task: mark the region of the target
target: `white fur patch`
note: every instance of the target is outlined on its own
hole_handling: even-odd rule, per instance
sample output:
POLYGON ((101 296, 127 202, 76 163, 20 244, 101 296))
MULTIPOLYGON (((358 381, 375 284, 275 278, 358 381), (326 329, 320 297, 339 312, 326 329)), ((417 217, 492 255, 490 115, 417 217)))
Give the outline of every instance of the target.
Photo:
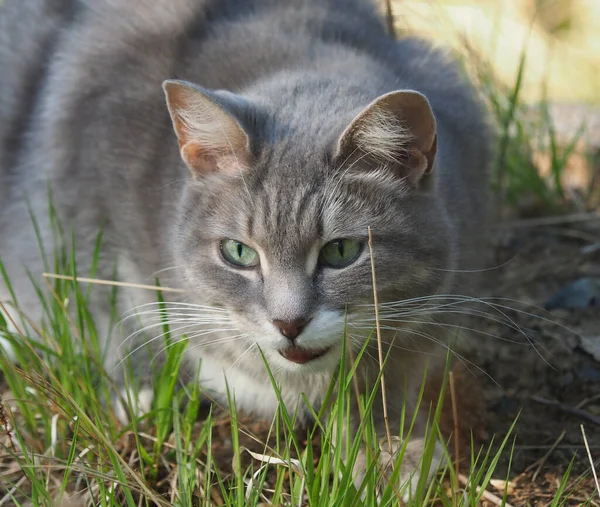
POLYGON ((135 417, 139 417, 147 413, 151 410, 153 397, 153 392, 151 388, 143 388, 138 392, 137 392, 130 388, 121 390, 121 395, 126 404, 131 400, 131 410, 129 410, 119 398, 113 408, 117 419, 123 424, 128 424, 130 421, 130 413, 133 413, 135 417))
MULTIPOLYGON (((16 360, 16 355, 13 346, 7 338, 2 336, 4 332, 0 331, 0 353, 5 355, 13 364, 16 360)), ((0 313, 4 319, 7 323, 7 329, 6 333, 13 335, 19 335, 17 330, 12 323, 11 319, 8 317, 4 311, 0 309, 0 313)))
POLYGON ((0 336, 0 349, 1 353, 5 355, 10 361, 14 363, 16 360, 16 356, 13 345, 6 339, 0 336))
MULTIPOLYGON (((279 405, 277 395, 262 361, 257 365, 255 374, 250 374, 238 367, 232 367, 212 358, 205 358, 200 369, 200 383, 209 398, 221 400, 226 404, 228 388, 236 404, 237 409, 250 413, 258 414, 262 417, 272 417, 276 412, 279 405)), ((301 395, 305 394, 312 406, 318 406, 325 394, 331 379, 331 374, 323 372, 307 375, 303 373, 289 374, 289 372, 277 372, 278 368, 267 358, 276 381, 279 386, 281 397, 288 411, 293 413, 298 405, 303 415, 305 411, 301 408, 303 403, 301 395)))

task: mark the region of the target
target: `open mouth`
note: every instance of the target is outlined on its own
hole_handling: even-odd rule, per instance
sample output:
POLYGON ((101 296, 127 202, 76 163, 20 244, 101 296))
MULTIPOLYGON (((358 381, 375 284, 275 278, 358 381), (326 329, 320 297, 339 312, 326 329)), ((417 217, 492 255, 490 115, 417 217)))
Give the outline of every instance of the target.
POLYGON ((280 355, 288 360, 298 364, 302 364, 306 363, 323 356, 331 349, 329 347, 324 349, 316 350, 310 350, 304 349, 296 346, 292 346, 285 349, 278 351, 280 355))

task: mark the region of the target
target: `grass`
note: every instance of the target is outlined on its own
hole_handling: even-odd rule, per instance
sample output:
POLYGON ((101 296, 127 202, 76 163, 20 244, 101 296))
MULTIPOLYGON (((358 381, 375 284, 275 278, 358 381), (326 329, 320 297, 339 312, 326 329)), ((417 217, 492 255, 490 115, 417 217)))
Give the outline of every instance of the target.
MULTIPOLYGON (((558 139, 554 120, 549 112, 549 102, 544 89, 540 90, 540 98, 534 106, 523 102, 522 89, 528 55, 524 47, 519 59, 519 64, 514 83, 508 87, 497 79, 489 65, 479 57, 472 54, 470 48, 465 48, 465 52, 471 55, 464 58, 465 65, 477 81, 491 112, 498 137, 498 146, 492 176, 492 183, 497 199, 495 205, 501 216, 526 214, 552 214, 570 212, 576 205, 587 210, 595 204, 597 196, 592 185, 574 203, 574 191, 566 186, 565 182, 570 160, 580 145, 587 127, 583 120, 576 131, 567 139, 558 139), (545 166, 540 165, 540 153, 547 159, 545 166)), ((596 180, 598 169, 590 163, 587 169, 590 183, 596 180)))
MULTIPOLYGON (((230 393, 230 408, 202 407, 205 394, 194 380, 182 386, 177 379, 187 343, 170 341, 168 326, 164 328, 166 363, 154 376, 152 409, 127 425, 119 422, 112 405, 116 389, 104 367, 89 303, 93 286, 66 279, 41 280, 31 276, 44 309, 44 325, 38 328, 23 315, 14 324, 19 331, 12 334, 0 312, 0 335, 11 342, 17 357, 17 364, 0 354, 0 367, 6 389, 0 403, 0 505, 99 505, 103 506, 174 505, 179 506, 208 505, 242 506, 259 504, 329 506, 376 505, 378 494, 382 505, 398 505, 400 492, 389 485, 378 491, 378 455, 383 444, 376 438, 369 409, 376 400, 373 392, 357 400, 364 418, 356 435, 334 431, 336 427, 343 427, 356 394, 352 373, 361 357, 341 357, 340 369, 330 385, 331 417, 325 419, 323 410, 313 407, 314 423, 304 430, 296 428, 296 414, 287 412, 282 404, 266 433, 258 434, 254 424, 236 414, 234 397, 230 393), (349 474, 362 443, 369 449, 366 479, 357 492, 349 474)), ((500 84, 486 63, 474 58, 465 62, 485 94, 501 137, 492 181, 505 213, 518 214, 525 201, 542 213, 560 213, 573 209, 570 191, 564 186, 564 173, 584 127, 567 142, 558 140, 546 99, 540 101, 538 118, 532 121, 521 97, 527 56, 523 50, 515 82, 510 87, 500 84), (544 175, 536 164, 534 154, 541 149, 550 159, 550 170, 544 175), (542 137, 550 141, 542 147, 537 143, 542 137)), ((508 506, 508 493, 492 488, 492 479, 499 479, 498 465, 504 453, 514 453, 514 428, 482 449, 473 443, 468 457, 456 464, 453 439, 446 440, 439 428, 442 406, 449 401, 443 389, 438 399, 426 407, 432 416, 422 466, 426 470, 432 463, 434 439, 441 440, 447 464, 430 484, 420 481, 411 505, 478 506, 484 501, 508 506)), ((73 247, 45 253, 48 271, 74 277, 80 274, 94 279, 96 262, 89 273, 78 273, 73 247)), ((567 505, 573 490, 569 490, 570 466, 548 505, 567 505)), ((60 225, 53 220, 57 244, 69 244, 60 225)), ((0 274, 6 287, 12 287, 0 260, 0 274)), ((99 233, 94 256, 98 260, 103 238, 99 233)), ((592 201, 592 195, 586 195, 585 206, 592 201)), ((121 289, 114 287, 113 302, 121 289)), ((10 296, 18 303, 18 293, 10 296)))
MULTIPOLYGON (((120 425, 109 404, 112 382, 102 368, 98 348, 85 346, 95 333, 86 304, 86 292, 75 282, 56 280, 46 304, 48 325, 43 328, 40 336, 11 336, 23 369, 2 358, 1 367, 13 398, 2 403, 3 424, 6 434, 1 456, 0 503, 15 505, 49 505, 76 498, 78 504, 108 505, 211 505, 217 502, 226 505, 257 505, 266 499, 274 504, 311 505, 376 505, 378 466, 376 461, 379 445, 369 415, 376 394, 359 399, 364 418, 355 436, 333 430, 344 425, 354 393, 352 373, 361 356, 349 365, 342 356, 339 375, 333 380, 329 393, 332 404, 330 419, 324 420, 322 411, 313 410, 315 423, 307 429, 307 446, 303 445, 295 428, 295 414, 287 412, 282 403, 269 431, 277 437, 274 447, 265 444, 252 462, 242 459, 245 451, 239 436, 252 432, 241 424, 233 408, 229 414, 234 465, 225 472, 211 451, 217 420, 212 409, 203 420, 199 420, 201 392, 196 381, 184 386, 177 385, 176 380, 186 342, 179 342, 168 348, 165 367, 156 376, 153 409, 130 425, 120 425), (371 451, 366 479, 362 488, 356 492, 349 471, 363 441, 371 451), (64 301, 74 301, 77 318, 71 322, 64 311, 64 301), (342 449, 346 450, 347 460, 342 459, 342 449)), ((471 456, 466 502, 460 505, 477 505, 492 476, 500 452, 510 439, 508 434, 496 454, 487 451, 471 456)), ((446 505, 457 505, 446 493, 442 482, 435 480, 430 486, 421 480, 415 494, 413 505, 421 505, 436 497, 446 505)), ((441 398, 432 408, 434 414, 422 466, 425 471, 430 466, 441 407, 441 398)), ((388 485, 380 494, 382 505, 397 503, 398 490, 388 485)), ((453 492, 462 488, 451 466, 447 476, 453 492)), ((235 408, 235 400, 230 398, 230 406, 235 408)), ((6 336, 6 322, 1 322, 6 336)))

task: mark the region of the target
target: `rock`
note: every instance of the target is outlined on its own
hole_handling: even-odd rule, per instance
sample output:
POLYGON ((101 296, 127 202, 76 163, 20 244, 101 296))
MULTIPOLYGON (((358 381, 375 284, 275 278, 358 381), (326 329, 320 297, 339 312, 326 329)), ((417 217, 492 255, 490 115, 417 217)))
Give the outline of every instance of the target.
POLYGON ((600 307, 600 279, 585 277, 577 280, 562 289, 552 296, 545 304, 545 310, 551 310, 562 308, 570 309, 581 308, 600 307))

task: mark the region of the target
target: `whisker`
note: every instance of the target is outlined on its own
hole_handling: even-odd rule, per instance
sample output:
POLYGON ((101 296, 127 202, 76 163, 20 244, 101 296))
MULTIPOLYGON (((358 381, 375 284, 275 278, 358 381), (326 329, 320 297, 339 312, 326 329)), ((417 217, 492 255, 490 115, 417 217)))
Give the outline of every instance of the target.
POLYGON ((434 271, 437 271, 453 273, 479 273, 491 271, 499 269, 505 267, 510 263, 514 261, 521 254, 517 253, 515 255, 503 263, 488 268, 472 269, 454 269, 434 268, 430 268, 434 271))
MULTIPOLYGON (((429 312, 414 312, 417 314, 423 314, 432 316, 441 314, 442 315, 450 314, 462 315, 479 317, 500 324, 521 334, 529 341, 530 337, 525 332, 523 328, 511 320, 504 320, 494 315, 473 309, 445 310, 442 311, 437 309, 429 312)), ((397 317, 412 317, 412 313, 402 312, 398 313, 380 314, 380 321, 392 322, 411 323, 444 325, 456 327, 461 327, 476 332, 485 333, 477 329, 467 328, 459 324, 445 323, 433 320, 428 321, 404 320, 397 317)), ((357 319, 353 322, 373 322, 374 320, 371 316, 371 318, 357 319)), ((513 343, 520 343, 515 341, 513 343)))
POLYGON ((150 275, 145 279, 149 279, 154 278, 158 275, 167 271, 173 270, 175 269, 179 269, 183 267, 182 265, 176 265, 178 266, 173 266, 161 269, 156 271, 150 275))
MULTIPOLYGON (((468 371, 472 373, 468 365, 470 365, 490 379, 496 385, 500 388, 500 384, 488 373, 485 370, 466 358, 461 354, 454 350, 448 345, 433 336, 419 330, 407 329, 407 331, 420 337, 428 340, 440 346, 449 352, 461 362, 466 369, 468 371)), ((398 347, 395 343, 391 343, 386 341, 385 344, 391 347, 398 347)))
MULTIPOLYGON (((513 340, 488 332, 468 327, 458 324, 445 323, 441 322, 437 322, 406 320, 397 320, 396 322, 406 324, 418 324, 431 325, 441 327, 445 327, 473 332, 483 336, 497 339, 501 341, 518 345, 526 345, 522 342, 513 340)), ((408 328, 386 325, 382 324, 390 319, 380 319, 381 324, 381 329, 385 330, 401 332, 408 328)), ((358 329, 373 329, 373 326, 357 326, 353 324, 349 324, 358 329)), ((528 345, 534 346, 529 340, 528 345)))
MULTIPOLYGON (((197 349, 201 348, 205 346, 215 345, 237 341, 247 337, 247 334, 240 334, 236 335, 230 336, 220 338, 206 342, 198 343, 191 347, 190 350, 197 349)), ((195 338, 199 337, 199 335, 194 335, 189 337, 187 336, 178 338, 178 340, 166 345, 161 349, 153 356, 152 361, 156 360, 156 358, 172 346, 184 340, 190 341, 195 338)))
POLYGON ((190 324, 173 329, 171 329, 169 325, 169 320, 163 321, 153 324, 142 327, 138 329, 126 337, 121 343, 118 348, 119 351, 125 344, 141 334, 143 334, 153 329, 157 328, 161 328, 165 326, 169 326, 169 329, 157 336, 151 339, 160 338, 168 334, 175 334, 179 331, 183 329, 187 329, 193 327, 197 327, 203 325, 204 323, 196 321, 190 324))
MULTIPOLYGON (((251 342, 245 349, 229 367, 230 369, 234 368, 237 363, 251 350, 256 346, 256 342, 251 342)), ((242 336, 246 336, 248 335, 244 335, 242 336)))
MULTIPOLYGON (((463 295, 437 295, 435 296, 424 296, 404 301, 393 302, 380 305, 385 308, 380 312, 384 314, 387 308, 393 308, 405 306, 409 303, 417 301, 433 300, 443 298, 451 300, 450 302, 443 305, 437 305, 443 307, 457 305, 468 302, 481 304, 499 313, 512 324, 514 329, 520 332, 521 327, 516 324, 513 319, 508 316, 504 311, 512 311, 521 315, 531 317, 556 326, 572 334, 576 334, 572 329, 558 322, 543 316, 512 306, 496 303, 493 301, 502 301, 515 302, 521 304, 525 304, 535 309, 546 312, 539 306, 510 298, 494 297, 477 298, 463 295)), ((427 313, 427 306, 420 309, 423 313, 427 313)), ((473 312, 482 312, 481 310, 469 309, 473 312)), ((372 304, 361 305, 367 307, 372 307, 372 304)), ((488 314, 478 313, 482 316, 486 316, 488 314)), ((406 311, 412 311, 407 309, 406 311)))
MULTIPOLYGON (((413 349, 405 346, 397 345, 396 344, 396 348, 400 350, 403 350, 407 352, 422 352, 423 354, 432 355, 431 353, 417 350, 418 349, 413 349)), ((371 343, 371 339, 368 344, 367 347, 376 347, 376 343, 371 343)), ((376 360, 377 364, 379 364, 379 359, 374 357, 374 356, 369 355, 372 359, 376 360)), ((358 351, 362 347, 364 342, 362 343, 358 343, 359 347, 358 351)), ((389 342, 382 340, 382 343, 389 344, 389 342)), ((369 353, 367 349, 365 349, 365 353, 369 353)), ((383 327, 380 329, 384 329, 383 327)))
POLYGON ((228 313, 228 311, 223 308, 186 302, 177 301, 177 302, 166 301, 164 302, 151 302, 142 304, 137 306, 130 309, 124 313, 135 313, 139 309, 151 306, 168 309, 182 307, 191 308, 199 310, 205 310, 220 313, 228 313))
MULTIPOLYGON (((196 326, 185 326, 174 331, 169 330, 148 340, 145 341, 131 351, 126 355, 118 362, 116 366, 119 366, 128 358, 144 347, 157 340, 162 338, 168 334, 171 334, 176 331, 180 331, 182 329, 196 326)), ((215 332, 235 331, 235 328, 216 328, 212 329, 206 330, 193 336, 197 337, 215 332)), ((118 350, 121 349, 125 342, 124 342, 119 345, 118 350)), ((178 339, 182 338, 180 335, 178 339)))
POLYGON ((209 322, 212 321, 221 321, 221 322, 230 320, 229 316, 221 315, 215 316, 215 315, 208 313, 204 315, 195 311, 186 312, 172 311, 151 310, 137 313, 121 320, 120 323, 123 323, 135 317, 149 316, 147 320, 152 319, 170 320, 174 317, 187 318, 195 318, 195 319, 209 322))
MULTIPOLYGON (((489 307, 497 311, 500 309, 508 311, 513 311, 522 315, 532 317, 557 326, 570 333, 576 334, 573 330, 562 324, 549 318, 526 311, 516 307, 496 303, 493 301, 499 301, 512 302, 527 306, 545 313, 545 309, 534 304, 512 298, 500 297, 483 297, 479 298, 470 296, 453 294, 446 295, 423 296, 402 301, 383 303, 379 306, 388 307, 404 306, 408 303, 426 300, 433 300, 441 298, 450 299, 452 304, 458 304, 465 302, 479 303, 489 307)), ((373 304, 356 305, 358 306, 369 307, 373 307, 373 304)))

